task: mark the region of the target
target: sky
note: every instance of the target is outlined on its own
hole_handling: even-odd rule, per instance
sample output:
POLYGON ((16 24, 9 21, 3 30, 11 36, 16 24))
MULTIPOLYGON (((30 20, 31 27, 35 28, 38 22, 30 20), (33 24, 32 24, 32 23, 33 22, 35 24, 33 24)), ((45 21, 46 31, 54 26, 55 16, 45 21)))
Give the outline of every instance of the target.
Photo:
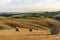
POLYGON ((0 12, 29 12, 42 11, 60 11, 60 0, 0 0, 0 12))

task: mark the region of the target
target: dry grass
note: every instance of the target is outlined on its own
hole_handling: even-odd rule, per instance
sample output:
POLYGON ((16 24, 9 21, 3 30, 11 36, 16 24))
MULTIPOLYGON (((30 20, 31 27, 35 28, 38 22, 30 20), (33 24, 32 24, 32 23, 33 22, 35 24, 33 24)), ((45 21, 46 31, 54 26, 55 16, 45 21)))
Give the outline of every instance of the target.
POLYGON ((49 25, 48 26, 47 22, 54 24, 52 25, 60 26, 60 22, 57 21, 49 18, 42 18, 44 19, 40 18, 32 18, 28 19, 30 18, 26 19, 21 19, 23 18, 19 19, 12 18, 4 17, 0 17, 0 28, 1 26, 4 27, 6 29, 11 29, 15 27, 15 26, 19 26, 21 28, 30 28, 30 27, 34 29, 40 28, 41 30, 41 28, 45 29, 43 28, 47 29, 49 25))
POLYGON ((60 35, 60 34, 57 35, 50 35, 50 32, 48 31, 50 31, 48 27, 50 26, 46 23, 48 22, 54 24, 52 25, 60 26, 60 22, 53 19, 47 18, 33 18, 21 19, 23 18, 19 19, 12 18, 4 17, 0 17, 0 40, 60 40, 59 36, 60 37, 59 35, 60 35), (16 26, 20 27, 20 31, 18 32, 16 32, 14 28, 16 26), (30 27, 33 28, 33 32, 29 32, 29 29, 30 27), (38 29, 39 28, 39 30, 35 30, 38 29), (4 30, 3 31, 3 29, 4 29, 4 30), (47 30, 46 31, 46 29, 47 29, 47 30))
POLYGON ((29 32, 28 29, 22 28, 21 29, 19 32, 16 32, 14 29, 10 30, 0 30, 0 40, 60 40, 60 34, 56 35, 50 35, 50 34, 49 30, 40 30, 36 31, 38 30, 33 30, 33 32, 29 32))

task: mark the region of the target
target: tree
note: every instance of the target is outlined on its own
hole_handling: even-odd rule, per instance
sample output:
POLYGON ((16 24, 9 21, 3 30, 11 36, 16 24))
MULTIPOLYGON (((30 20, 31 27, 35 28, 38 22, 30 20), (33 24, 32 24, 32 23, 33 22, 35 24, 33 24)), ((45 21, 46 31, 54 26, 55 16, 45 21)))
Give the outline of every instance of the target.
POLYGON ((57 26, 52 25, 54 24, 48 23, 50 29, 51 35, 55 35, 59 33, 59 27, 57 26))

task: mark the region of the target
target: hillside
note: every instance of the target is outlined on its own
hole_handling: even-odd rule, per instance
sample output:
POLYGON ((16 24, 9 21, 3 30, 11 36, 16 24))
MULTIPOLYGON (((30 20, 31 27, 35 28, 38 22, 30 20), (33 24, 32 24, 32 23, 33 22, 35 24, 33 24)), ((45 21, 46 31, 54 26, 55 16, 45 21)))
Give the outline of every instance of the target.
POLYGON ((38 18, 34 17, 30 18, 24 18, 26 19, 22 18, 17 18, 16 20, 16 18, 4 17, 0 17, 0 29, 11 29, 16 27, 17 26, 21 28, 31 28, 35 29, 35 30, 39 28, 39 29, 43 28, 41 29, 48 29, 49 26, 47 22, 54 24, 52 25, 60 26, 60 22, 57 21, 53 19, 47 18, 38 18))
MULTIPOLYGON (((18 18, 8 17, 4 17, 0 16, 0 40, 59 40, 60 38, 59 39, 60 35, 59 37, 60 33, 59 34, 57 33, 57 35, 51 35, 51 30, 50 31, 49 24, 47 23, 53 24, 53 25, 58 27, 59 26, 60 28, 60 22, 54 19, 49 18, 45 18, 41 17, 43 18, 36 17, 32 17, 22 18, 18 18), (16 31, 15 27, 19 26, 17 27, 19 27, 19 31, 16 31), (31 33, 29 30, 31 27, 33 31, 31 33)), ((57 27, 52 33, 54 32, 58 32, 56 31, 57 27)))

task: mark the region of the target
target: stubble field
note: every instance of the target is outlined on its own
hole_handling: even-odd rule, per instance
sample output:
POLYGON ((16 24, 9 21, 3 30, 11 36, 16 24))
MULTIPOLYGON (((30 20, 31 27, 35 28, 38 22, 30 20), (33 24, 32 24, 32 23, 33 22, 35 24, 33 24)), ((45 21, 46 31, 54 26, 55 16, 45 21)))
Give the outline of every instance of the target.
POLYGON ((34 18, 22 19, 18 19, 5 17, 0 17, 0 40, 60 40, 60 33, 56 35, 51 35, 50 32, 49 26, 46 22, 52 23, 53 25, 60 26, 60 22, 57 21, 53 19, 47 18, 34 18), (13 27, 18 26, 20 30, 19 32, 15 30, 15 28, 13 27), (32 28, 34 30, 31 32, 29 32, 29 28, 32 28), (37 31, 37 29, 38 29, 38 30, 37 31))

